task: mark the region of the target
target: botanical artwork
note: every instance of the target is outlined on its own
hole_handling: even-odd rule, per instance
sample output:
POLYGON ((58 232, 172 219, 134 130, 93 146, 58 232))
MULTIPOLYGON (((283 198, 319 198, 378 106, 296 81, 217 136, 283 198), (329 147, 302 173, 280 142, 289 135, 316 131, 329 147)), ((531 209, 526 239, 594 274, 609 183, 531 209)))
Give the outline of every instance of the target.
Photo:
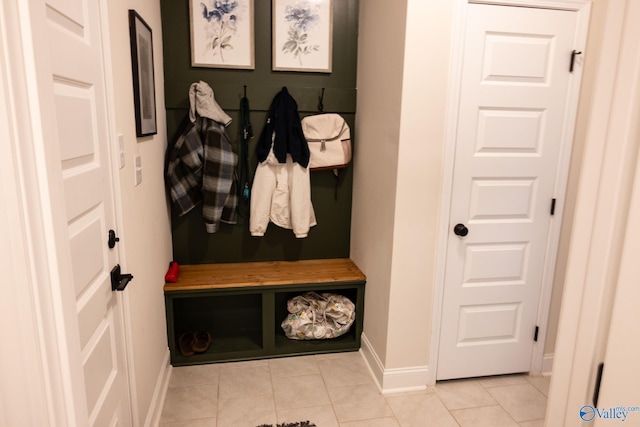
POLYGON ((273 58, 275 70, 312 71, 331 72, 332 10, 332 0, 273 0, 273 31, 274 35, 273 58))
POLYGON ((314 43, 309 38, 309 31, 318 24, 320 20, 319 9, 318 5, 311 4, 307 1, 301 1, 293 5, 287 5, 285 8, 285 19, 289 25, 288 30, 288 38, 282 47, 282 51, 287 54, 292 54, 294 58, 297 58, 300 66, 303 66, 303 57, 309 54, 320 50, 320 45, 314 43))
POLYGON ((254 68, 253 12, 253 0, 190 0, 192 56, 192 65, 202 67, 233 68, 254 68))

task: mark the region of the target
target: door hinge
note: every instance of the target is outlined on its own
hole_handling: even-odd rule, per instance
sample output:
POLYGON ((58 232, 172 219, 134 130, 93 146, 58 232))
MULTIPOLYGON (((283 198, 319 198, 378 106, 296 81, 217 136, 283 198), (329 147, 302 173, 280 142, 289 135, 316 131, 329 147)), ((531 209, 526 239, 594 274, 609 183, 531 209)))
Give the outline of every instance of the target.
POLYGON ((550 215, 552 215, 552 217, 555 213, 556 200, 554 197, 551 202, 550 215))
POLYGON ((536 342, 538 341, 539 327, 540 326, 536 326, 535 328, 534 337, 534 341, 536 342))
POLYGON ((595 385, 593 397, 593 407, 597 407, 602 377, 603 373, 604 363, 599 363, 598 367, 595 385))

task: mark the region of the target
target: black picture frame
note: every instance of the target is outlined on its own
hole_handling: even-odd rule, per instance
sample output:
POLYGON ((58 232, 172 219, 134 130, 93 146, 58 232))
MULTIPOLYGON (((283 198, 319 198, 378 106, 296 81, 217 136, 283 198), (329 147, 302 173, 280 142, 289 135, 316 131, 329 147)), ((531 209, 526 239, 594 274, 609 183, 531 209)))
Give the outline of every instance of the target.
POLYGON ((155 86, 152 32, 151 28, 135 10, 129 10, 130 41, 131 47, 133 81, 135 113, 136 123, 136 136, 140 137, 157 134, 155 86))

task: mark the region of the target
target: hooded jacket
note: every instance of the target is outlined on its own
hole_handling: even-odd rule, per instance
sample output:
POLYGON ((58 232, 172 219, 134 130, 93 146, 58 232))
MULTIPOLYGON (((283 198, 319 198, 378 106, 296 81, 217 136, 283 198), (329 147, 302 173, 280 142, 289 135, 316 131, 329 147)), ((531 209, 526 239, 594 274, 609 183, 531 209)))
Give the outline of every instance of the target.
POLYGON ((285 87, 275 97, 272 103, 268 119, 257 145, 257 155, 259 162, 255 174, 251 192, 250 211, 250 231, 252 236, 263 236, 270 221, 280 227, 292 230, 297 238, 307 237, 310 227, 317 225, 311 199, 310 179, 308 166, 309 162, 309 151, 307 142, 303 134, 296 103, 285 87))
POLYGON ((179 216, 183 216, 202 202, 202 212, 207 233, 214 233, 218 230, 220 222, 236 224, 237 190, 237 155, 233 152, 231 143, 225 128, 232 119, 218 106, 213 97, 213 92, 207 83, 201 82, 192 84, 189 94, 191 106, 189 120, 170 151, 166 178, 175 211, 179 216))
POLYGON ((306 138, 304 136, 297 108, 297 103, 289 93, 286 87, 283 87, 281 91, 276 95, 272 101, 267 122, 263 129, 257 144, 256 150, 258 159, 261 163, 266 160, 273 144, 273 152, 278 162, 283 164, 286 163, 287 154, 290 154, 293 161, 305 168, 309 165, 310 154, 306 138))
POLYGON ((297 238, 306 238, 311 227, 317 224, 311 198, 309 169, 294 162, 289 154, 285 163, 279 163, 272 150, 264 162, 258 164, 255 175, 251 192, 252 196, 250 202, 250 232, 252 236, 264 236, 270 221, 283 229, 291 229, 297 238))

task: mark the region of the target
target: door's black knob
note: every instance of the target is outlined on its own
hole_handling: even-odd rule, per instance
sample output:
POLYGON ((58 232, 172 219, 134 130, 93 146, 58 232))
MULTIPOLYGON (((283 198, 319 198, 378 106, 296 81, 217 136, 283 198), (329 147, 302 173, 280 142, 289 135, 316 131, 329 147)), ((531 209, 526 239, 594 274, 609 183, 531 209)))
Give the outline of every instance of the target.
POLYGON ((455 225, 453 230, 456 235, 461 236, 463 237, 467 235, 469 231, 467 227, 463 224, 459 224, 455 225))
POLYGON ((108 246, 111 250, 112 249, 114 248, 116 243, 119 242, 120 239, 116 236, 116 234, 114 230, 109 230, 108 233, 108 246))

